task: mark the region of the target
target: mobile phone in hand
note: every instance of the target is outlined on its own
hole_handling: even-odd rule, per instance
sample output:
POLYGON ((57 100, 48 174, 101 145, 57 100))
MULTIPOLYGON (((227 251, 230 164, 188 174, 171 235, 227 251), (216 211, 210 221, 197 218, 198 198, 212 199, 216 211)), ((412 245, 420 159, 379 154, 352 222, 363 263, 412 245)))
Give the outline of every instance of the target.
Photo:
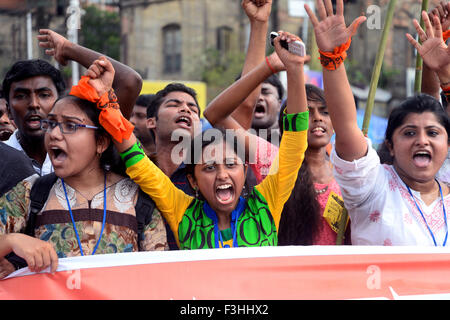
MULTIPOLYGON (((285 40, 280 40, 280 44, 283 48, 296 55, 301 56, 305 56, 305 46, 303 42, 297 40, 289 43, 285 40)), ((277 32, 271 32, 270 35, 270 42, 273 47, 275 45, 274 44, 273 40, 277 37, 279 36, 277 32)))

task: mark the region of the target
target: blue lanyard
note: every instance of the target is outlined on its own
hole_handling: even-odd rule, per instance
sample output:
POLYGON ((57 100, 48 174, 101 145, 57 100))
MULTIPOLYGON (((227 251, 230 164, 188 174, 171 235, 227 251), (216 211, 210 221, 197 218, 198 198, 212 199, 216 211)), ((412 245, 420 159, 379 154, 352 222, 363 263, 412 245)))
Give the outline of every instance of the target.
MULTIPOLYGON (((415 199, 408 185, 405 184, 414 202, 424 221, 433 240, 435 246, 437 246, 437 243, 434 235, 425 218, 423 213, 415 199)), ((448 235, 447 215, 446 212, 445 207, 442 190, 441 186, 437 180, 436 181, 438 184, 442 203, 443 209, 444 218, 446 229, 446 233, 444 241, 442 246, 446 246, 448 235)))
MULTIPOLYGON (((215 234, 219 233, 218 234, 219 236, 219 240, 222 248, 227 248, 231 247, 227 244, 224 245, 223 243, 223 239, 222 234, 218 229, 218 227, 216 232, 216 224, 215 227, 215 234)), ((233 236, 233 247, 236 247, 235 242, 236 244, 236 224, 234 229, 233 236)), ((217 242, 216 247, 216 248, 220 248, 217 242)), ((232 229, 233 231, 233 228, 232 229)))
MULTIPOLYGON (((81 244, 80 238, 76 227, 73 215, 68 197, 64 181, 61 177, 61 179, 62 183, 70 215, 77 240, 79 247, 81 255, 82 256, 84 256, 83 250, 81 244)), ((101 240, 105 224, 106 216, 106 174, 105 172, 104 183, 104 201, 103 218, 101 231, 100 236, 96 244, 92 253, 92 255, 94 255, 96 251, 101 240)))
MULTIPOLYGON (((217 215, 213 209, 209 205, 205 200, 203 205, 203 209, 206 214, 209 218, 213 220, 214 224, 215 244, 215 248, 229 248, 229 244, 224 246, 222 236, 220 231, 218 227, 218 220, 217 215), (219 240, 221 245, 219 247, 219 240)), ((240 214, 245 210, 246 200, 242 197, 240 197, 236 208, 232 211, 231 216, 231 227, 233 235, 233 247, 238 247, 237 238, 237 224, 240 214)))

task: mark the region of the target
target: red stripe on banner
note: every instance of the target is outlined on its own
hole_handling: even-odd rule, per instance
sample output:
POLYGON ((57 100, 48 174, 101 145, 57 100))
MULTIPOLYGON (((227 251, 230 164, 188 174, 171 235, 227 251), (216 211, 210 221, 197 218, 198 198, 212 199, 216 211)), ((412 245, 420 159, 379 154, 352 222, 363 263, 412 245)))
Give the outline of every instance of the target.
POLYGON ((114 267, 106 267, 57 272, 56 274, 39 274, 9 279, 0 282, 0 299, 182 299, 186 300, 233 299, 271 300, 310 299, 401 298, 412 298, 417 295, 431 295, 435 298, 450 296, 450 254, 382 254, 366 255, 355 254, 349 255, 300 256, 255 258, 160 263, 114 267))

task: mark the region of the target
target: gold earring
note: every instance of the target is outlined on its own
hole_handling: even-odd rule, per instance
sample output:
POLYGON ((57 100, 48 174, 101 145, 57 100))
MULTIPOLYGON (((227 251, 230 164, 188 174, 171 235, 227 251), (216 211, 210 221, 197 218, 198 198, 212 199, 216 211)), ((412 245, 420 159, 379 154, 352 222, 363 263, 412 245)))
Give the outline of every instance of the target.
POLYGON ((195 194, 195 198, 198 198, 199 197, 198 188, 196 187, 194 188, 195 194))

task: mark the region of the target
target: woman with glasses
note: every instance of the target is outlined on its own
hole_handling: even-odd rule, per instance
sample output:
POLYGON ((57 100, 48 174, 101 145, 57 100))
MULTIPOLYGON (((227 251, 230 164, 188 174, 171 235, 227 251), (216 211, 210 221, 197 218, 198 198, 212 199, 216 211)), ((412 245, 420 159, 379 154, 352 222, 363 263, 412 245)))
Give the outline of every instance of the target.
MULTIPOLYGON (((55 181, 43 208, 36 216, 32 236, 43 241, 50 242, 54 250, 59 258, 73 256, 122 252, 160 250, 168 249, 166 231, 162 218, 158 211, 154 210, 150 221, 145 224, 142 234, 138 234, 135 205, 137 201, 139 186, 124 175, 124 168, 108 134, 99 123, 100 109, 93 103, 70 95, 57 100, 47 118, 41 121, 41 127, 45 132, 45 145, 54 169, 55 181)), ((20 183, 0 199, 0 234, 21 233, 25 230, 30 202, 29 192, 39 176, 35 175, 20 183)), ((39 270, 55 262, 50 259, 56 255, 47 253, 32 262, 27 261, 31 270, 39 270)), ((30 243, 36 244, 36 250, 40 250, 40 242, 30 242, 29 237, 23 235, 15 239, 15 252, 24 252, 26 247, 30 250, 30 243)), ((13 266, 0 262, 0 275, 4 276, 14 270, 13 266)))

